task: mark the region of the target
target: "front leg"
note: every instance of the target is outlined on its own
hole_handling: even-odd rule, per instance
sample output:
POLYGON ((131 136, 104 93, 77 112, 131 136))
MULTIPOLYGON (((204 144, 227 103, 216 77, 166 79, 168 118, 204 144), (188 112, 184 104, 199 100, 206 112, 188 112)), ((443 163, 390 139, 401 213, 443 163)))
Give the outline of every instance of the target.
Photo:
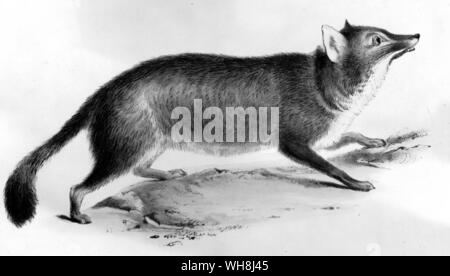
POLYGON ((374 138, 370 138, 363 135, 359 133, 353 132, 347 132, 349 133, 344 133, 341 137, 339 141, 338 141, 334 144, 326 148, 328 150, 335 150, 348 145, 351 144, 358 144, 367 148, 372 148, 383 147, 387 145, 387 143, 384 139, 374 138))
POLYGON ((369 191, 375 189, 373 185, 369 182, 363 181, 359 181, 351 177, 346 173, 339 169, 312 150, 308 145, 304 145, 300 143, 292 142, 282 142, 280 146, 280 151, 289 158, 296 162, 310 167, 331 177, 336 179, 352 189, 360 191, 369 191))

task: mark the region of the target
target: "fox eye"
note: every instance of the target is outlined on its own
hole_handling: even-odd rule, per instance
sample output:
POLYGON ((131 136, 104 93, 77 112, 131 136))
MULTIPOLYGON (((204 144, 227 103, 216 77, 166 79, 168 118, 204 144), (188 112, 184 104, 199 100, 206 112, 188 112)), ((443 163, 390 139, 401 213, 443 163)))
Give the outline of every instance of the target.
POLYGON ((382 37, 378 35, 374 35, 372 38, 372 45, 374 46, 378 46, 383 42, 383 38, 382 37))

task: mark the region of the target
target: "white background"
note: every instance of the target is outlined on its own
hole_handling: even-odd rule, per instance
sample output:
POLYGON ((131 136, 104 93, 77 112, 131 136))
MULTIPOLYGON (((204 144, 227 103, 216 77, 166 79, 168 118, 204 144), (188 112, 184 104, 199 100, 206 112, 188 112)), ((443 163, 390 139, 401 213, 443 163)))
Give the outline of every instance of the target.
MULTIPOLYGON (((450 154, 450 76, 448 67, 450 43, 450 3, 446 1, 405 0, 385 1, 314 0, 310 1, 289 0, 171 0, 53 0, 28 1, 20 0, 0 0, 0 185, 1 190, 9 174, 22 157, 56 132, 90 94, 115 75, 141 61, 162 55, 185 52, 200 52, 236 55, 266 55, 281 52, 312 52, 321 42, 321 25, 325 23, 340 29, 347 18, 352 24, 375 25, 396 33, 421 33, 422 37, 416 51, 403 57, 394 63, 379 95, 357 120, 352 128, 368 135, 384 137, 399 130, 425 128, 429 130, 434 153, 433 160, 425 164, 430 183, 422 183, 425 191, 433 180, 443 185, 449 180, 444 173, 449 168, 450 154), (442 170, 432 170, 439 165, 442 170)), ((38 221, 56 220, 55 215, 68 212, 68 192, 70 187, 83 179, 91 165, 86 136, 84 132, 40 170, 37 188, 41 203, 34 223, 22 230, 16 230, 6 220, 3 205, 0 209, 0 254, 111 254, 123 252, 139 254, 175 254, 161 249, 132 244, 125 239, 120 241, 121 249, 101 235, 79 230, 63 233, 57 222, 54 228, 38 221)), ((234 161, 171 153, 162 157, 155 166, 162 169, 181 167, 197 162, 198 166, 234 161)), ((88 198, 86 202, 88 206, 130 184, 132 177, 127 176, 88 198)), ((445 187, 437 197, 424 195, 417 204, 417 210, 445 202, 449 190, 445 187)), ((437 220, 449 213, 450 209, 441 209, 437 220)), ((409 175, 399 175, 397 181, 406 181, 409 175)), ((252 161, 255 155, 240 160, 252 161)), ((428 215, 437 214, 432 210, 428 215)))

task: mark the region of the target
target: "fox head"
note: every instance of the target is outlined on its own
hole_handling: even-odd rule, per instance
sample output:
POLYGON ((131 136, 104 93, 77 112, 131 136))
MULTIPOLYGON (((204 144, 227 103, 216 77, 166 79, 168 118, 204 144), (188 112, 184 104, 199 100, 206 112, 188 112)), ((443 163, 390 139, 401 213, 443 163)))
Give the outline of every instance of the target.
POLYGON ((366 81, 368 77, 375 75, 380 75, 382 79, 386 73, 389 66, 393 61, 406 53, 414 50, 420 38, 420 34, 408 35, 403 35, 393 34, 381 28, 361 26, 353 26, 347 20, 343 29, 338 31, 331 27, 326 25, 322 27, 324 49, 327 57, 337 69, 350 79, 351 83, 355 84, 362 81, 366 81))

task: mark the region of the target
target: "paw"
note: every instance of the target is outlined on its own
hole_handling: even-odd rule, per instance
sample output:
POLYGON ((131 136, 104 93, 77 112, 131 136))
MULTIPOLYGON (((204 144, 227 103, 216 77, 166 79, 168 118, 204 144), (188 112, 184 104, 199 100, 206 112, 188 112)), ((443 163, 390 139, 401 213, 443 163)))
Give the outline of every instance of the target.
POLYGON ((364 146, 367 148, 376 148, 385 147, 387 144, 386 140, 382 139, 370 139, 364 142, 364 146))
POLYGON ((87 224, 91 224, 92 222, 91 218, 87 215, 83 214, 77 214, 75 215, 71 215, 71 219, 73 222, 85 225, 87 224))
POLYGON ((352 189, 357 191, 368 192, 375 189, 375 188, 370 182, 364 181, 358 181, 360 182, 353 183, 349 185, 348 186, 352 189))
POLYGON ((188 175, 184 170, 180 169, 174 169, 176 170, 171 170, 167 172, 171 175, 172 179, 180 178, 188 175))

